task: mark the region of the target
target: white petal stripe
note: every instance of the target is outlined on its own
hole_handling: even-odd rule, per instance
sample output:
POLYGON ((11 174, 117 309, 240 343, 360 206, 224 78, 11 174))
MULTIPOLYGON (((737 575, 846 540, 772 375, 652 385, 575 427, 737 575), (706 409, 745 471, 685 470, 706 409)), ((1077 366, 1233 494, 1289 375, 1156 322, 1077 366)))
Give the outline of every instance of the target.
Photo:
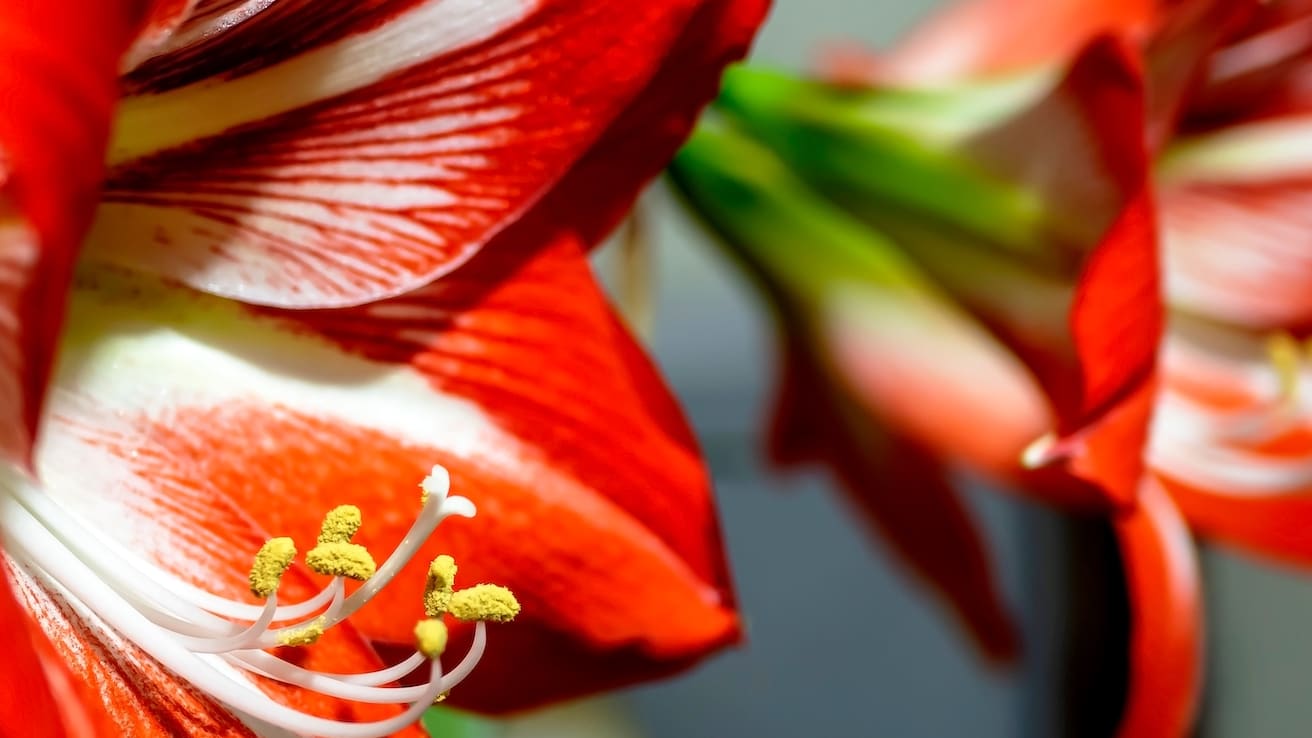
POLYGON ((348 37, 280 63, 236 79, 200 81, 171 91, 126 99, 121 105, 109 154, 111 166, 207 137, 368 86, 405 69, 491 37, 527 17, 536 5, 532 0, 431 0, 417 5, 377 28, 348 37))

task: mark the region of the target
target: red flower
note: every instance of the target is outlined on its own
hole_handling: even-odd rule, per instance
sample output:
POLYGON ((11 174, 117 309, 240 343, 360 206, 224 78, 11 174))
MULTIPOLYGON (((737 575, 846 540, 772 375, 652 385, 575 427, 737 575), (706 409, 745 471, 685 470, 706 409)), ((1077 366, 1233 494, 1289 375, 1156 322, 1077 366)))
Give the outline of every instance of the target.
MULTIPOLYGON (((302 653, 283 654, 311 672, 369 671, 410 643, 422 609, 426 563, 441 552, 456 555, 462 583, 504 582, 524 604, 521 618, 494 633, 481 665, 451 696, 452 703, 493 711, 519 708, 678 671, 739 636, 704 466, 676 405, 592 281, 585 258, 680 142, 727 62, 742 54, 765 8, 753 0, 660 3, 280 1, 141 7, 133 3, 21 4, 0 9, 0 97, 11 102, 0 122, 0 405, 7 413, 0 448, 36 473, 0 468, 10 577, 22 608, 0 593, 11 646, 0 719, 18 725, 43 703, 44 734, 163 735, 249 735, 281 720, 277 704, 348 723, 397 715, 397 710, 260 681, 270 700, 230 713, 231 689, 177 632, 220 627, 197 611, 197 590, 242 600, 252 554, 270 534, 308 545, 325 511, 350 502, 364 513, 356 544, 416 556, 369 605, 302 653), (416 483, 434 462, 449 470, 453 492, 471 498, 481 514, 444 525, 430 542, 401 540, 418 511, 416 483), (122 78, 117 62, 144 22, 122 78)), ((307 570, 293 565, 279 593, 295 599, 319 589, 307 570)), ((451 651, 462 652, 474 628, 453 623, 451 651)))
POLYGON ((963 462, 1043 499, 1104 510, 1115 524, 1126 564, 1133 611, 1131 690, 1121 736, 1181 736, 1191 724, 1199 677, 1199 583, 1187 529, 1285 560, 1308 563, 1308 426, 1302 395, 1304 349, 1290 337, 1306 333, 1309 272, 1301 255, 1306 178, 1303 87, 1312 18, 1301 3, 981 2, 956 7, 886 57, 845 52, 827 61, 838 87, 735 72, 722 104, 729 121, 768 145, 772 153, 731 130, 706 130, 679 159, 679 180, 775 298, 790 338, 774 451, 783 461, 826 460, 893 546, 960 612, 989 655, 1007 656, 1014 646, 1005 611, 990 580, 982 542, 943 477, 952 462, 963 462), (1159 239, 1170 327, 1159 346, 1163 315, 1156 274, 1159 239), (1047 427, 1052 433, 1019 463, 1026 442, 1047 427), (734 159, 734 172, 721 171, 718 157, 734 159))

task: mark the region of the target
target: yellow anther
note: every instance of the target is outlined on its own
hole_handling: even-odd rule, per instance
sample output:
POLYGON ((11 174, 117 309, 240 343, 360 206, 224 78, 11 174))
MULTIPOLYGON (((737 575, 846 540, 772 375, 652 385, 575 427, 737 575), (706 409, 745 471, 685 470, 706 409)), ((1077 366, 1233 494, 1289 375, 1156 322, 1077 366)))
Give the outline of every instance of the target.
POLYGON ((304 646, 314 644, 325 632, 325 620, 321 617, 302 627, 282 633, 278 636, 278 642, 284 646, 304 646))
POLYGON ((345 577, 363 581, 373 576, 377 568, 374 559, 364 547, 357 544, 338 542, 318 544, 306 554, 306 564, 311 570, 321 574, 345 577))
POLYGON ((460 620, 471 621, 510 622, 520 611, 520 605, 514 596, 507 588, 492 584, 480 584, 455 592, 451 599, 449 612, 460 620))
POLYGON ((417 650, 429 659, 436 659, 444 652, 448 641, 448 630, 441 619, 426 619, 418 622, 415 627, 414 632, 417 650))
POLYGON ((319 544, 332 543, 348 543, 359 529, 362 523, 361 513, 358 507, 351 505, 343 505, 335 508, 327 514, 324 518, 317 541, 319 544))
POLYGON ((445 554, 437 557, 430 564, 424 595, 424 607, 426 615, 430 618, 438 617, 449 609, 453 591, 457 567, 453 558, 445 554))
POLYGON ((1277 333, 1267 339, 1267 354, 1276 372, 1279 383, 1280 397, 1287 402, 1295 401, 1297 395, 1302 359, 1302 349, 1298 341, 1286 333, 1277 333))
POLYGON ((256 554, 249 576, 250 591, 257 597, 266 598, 277 590, 281 578, 295 558, 296 549, 291 537, 277 537, 266 541, 256 554))

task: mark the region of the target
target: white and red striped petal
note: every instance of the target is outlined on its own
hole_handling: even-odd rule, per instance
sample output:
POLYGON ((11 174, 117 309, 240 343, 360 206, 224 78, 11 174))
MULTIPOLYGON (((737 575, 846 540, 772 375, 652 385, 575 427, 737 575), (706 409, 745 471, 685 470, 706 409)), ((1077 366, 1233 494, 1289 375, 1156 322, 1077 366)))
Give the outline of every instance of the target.
POLYGON ((1203 183, 1164 188, 1161 198, 1168 296, 1174 307, 1227 322, 1259 329, 1293 328, 1312 325, 1312 236, 1308 229, 1312 222, 1312 179, 1287 179, 1261 183, 1203 183))
MULTIPOLYGON (((257 738, 238 719, 215 703, 179 681, 129 642, 118 636, 84 608, 75 607, 10 562, 6 562, 9 576, 16 581, 20 601, 54 646, 54 651, 84 686, 82 696, 100 700, 108 719, 102 736, 136 736, 152 738, 215 736, 221 738, 257 738)), ((33 713, 27 712, 23 720, 24 724, 33 713)))
POLYGON ((519 707, 681 669, 738 634, 706 477, 692 439, 654 373, 596 291, 579 244, 566 237, 533 259, 491 250, 468 268, 419 293, 353 310, 253 314, 225 301, 132 278, 100 274, 75 295, 73 323, 37 466, 52 493, 137 550, 162 558, 161 546, 220 557, 216 544, 230 540, 223 518, 201 522, 190 533, 159 529, 160 522, 213 498, 230 499, 264 529, 312 539, 320 511, 348 501, 360 505, 369 523, 356 539, 382 552, 395 547, 418 504, 415 482, 434 462, 449 468, 455 489, 481 506, 478 518, 445 525, 418 560, 351 622, 373 639, 404 644, 420 611, 426 557, 452 552, 470 581, 504 581, 523 601, 525 625, 506 629, 510 645, 494 649, 452 699, 485 709, 519 707))
POLYGON ((1194 530, 1203 536, 1280 560, 1302 565, 1312 561, 1312 425, 1307 398, 1307 373, 1301 360, 1293 357, 1295 364, 1277 368, 1255 336, 1236 330, 1226 331, 1200 323, 1180 326, 1164 351, 1165 380, 1148 451, 1151 467, 1194 530))
MULTIPOLYGON (((123 105, 111 154, 114 166, 90 244, 97 258, 174 277, 200 289, 256 303, 303 307, 352 305, 410 290, 457 267, 552 186, 652 79, 700 3, 629 3, 433 0, 377 4, 357 13, 359 23, 289 57, 130 98, 123 105)), ((262 31, 262 44, 276 50, 282 42, 262 31)))

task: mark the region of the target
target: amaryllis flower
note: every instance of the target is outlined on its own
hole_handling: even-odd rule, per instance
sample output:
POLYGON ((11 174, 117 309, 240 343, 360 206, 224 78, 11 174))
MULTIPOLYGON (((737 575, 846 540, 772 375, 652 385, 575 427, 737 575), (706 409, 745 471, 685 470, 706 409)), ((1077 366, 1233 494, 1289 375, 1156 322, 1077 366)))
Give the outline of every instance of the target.
POLYGON ((1309 563, 1305 382, 1306 260, 1296 253, 1308 237, 1301 214, 1306 178, 1301 100, 1311 18, 1303 3, 977 2, 956 7, 891 55, 831 55, 829 85, 747 70, 730 77, 722 107, 727 125, 701 131, 678 161, 677 178, 774 299, 787 336, 787 362, 773 450, 782 461, 825 459, 892 545, 960 612, 988 654, 1005 657, 1013 646, 1006 614, 988 577, 983 544, 944 479, 945 469, 961 462, 1039 498, 1108 512, 1118 533, 1133 607, 1130 692, 1119 734, 1126 736, 1182 736, 1192 720, 1200 669, 1199 583, 1187 529, 1283 560, 1309 563), (1099 412, 1071 413, 1071 388, 1104 387, 1099 412), (1159 343, 1163 314, 1156 287, 1160 242, 1170 326, 1159 343))
MULTIPOLYGON (((0 446, 13 463, 0 469, 7 579, 0 604, 10 654, 0 691, 0 720, 40 735, 376 735, 397 729, 387 722, 463 677, 450 702, 490 712, 521 708, 678 671, 739 636, 704 465, 676 404, 595 285, 585 257, 673 152, 728 61, 742 54, 765 9, 754 0, 629 3, 505 1, 277 2, 7 4, 0 12, 0 172, 0 446), (474 617, 497 604, 485 582, 508 585, 524 609, 518 619, 485 639, 439 592, 454 563, 474 617), (380 687, 416 667, 416 621, 453 612, 444 675, 420 665, 417 686, 380 687), (448 472, 453 497, 421 504, 418 483, 435 464, 448 472), (255 586, 272 561, 289 567, 273 589, 255 586), (367 572, 373 555, 379 571, 356 590, 333 577, 367 572), (341 510, 358 510, 358 530, 343 538, 340 518, 341 510), (456 660, 487 647, 478 668, 467 676, 456 660), (250 589, 280 598, 262 611, 250 589), (430 538, 426 531, 449 512, 458 513, 430 538), (307 563, 294 563, 286 546, 299 546, 307 563), (298 631, 270 631, 309 618, 298 631)), ((418 632, 421 651, 439 651, 435 625, 418 632)))

